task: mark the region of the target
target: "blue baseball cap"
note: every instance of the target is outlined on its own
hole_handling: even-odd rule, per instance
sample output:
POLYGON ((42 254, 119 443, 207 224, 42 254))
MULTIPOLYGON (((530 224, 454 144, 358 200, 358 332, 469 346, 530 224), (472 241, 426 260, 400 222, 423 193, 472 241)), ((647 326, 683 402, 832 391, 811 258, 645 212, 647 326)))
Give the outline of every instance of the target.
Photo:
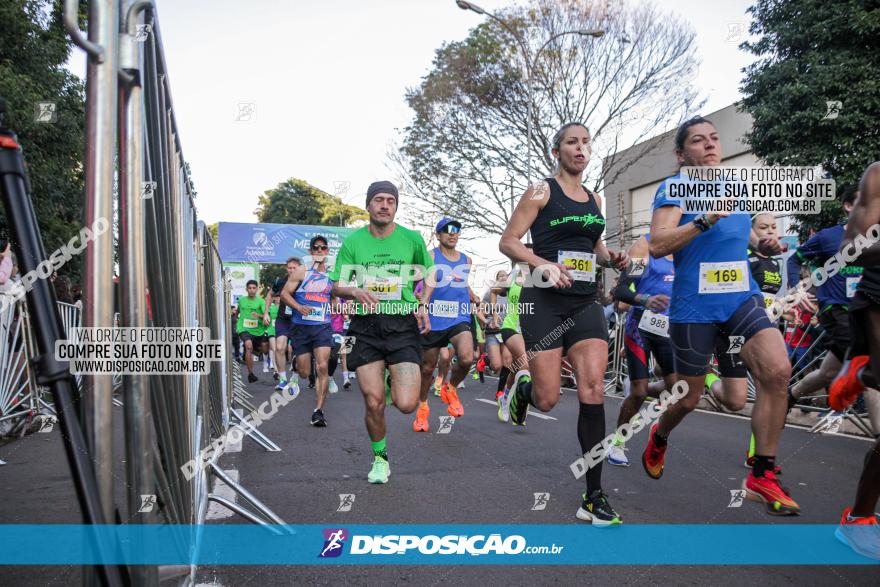
POLYGON ((448 217, 443 217, 438 223, 435 228, 435 232, 440 232, 448 225, 454 225, 460 229, 463 227, 459 221, 452 219, 448 217))

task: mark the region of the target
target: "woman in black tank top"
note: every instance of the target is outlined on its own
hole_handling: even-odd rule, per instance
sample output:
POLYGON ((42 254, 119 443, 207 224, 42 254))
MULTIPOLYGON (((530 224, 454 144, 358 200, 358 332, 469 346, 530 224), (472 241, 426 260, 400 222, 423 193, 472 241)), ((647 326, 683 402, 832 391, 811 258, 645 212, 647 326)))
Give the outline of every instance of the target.
POLYGON ((529 405, 547 413, 559 400, 563 354, 576 371, 579 403, 578 436, 584 457, 582 470, 586 470, 587 494, 576 517, 599 525, 618 524, 620 520, 601 488, 601 474, 605 429, 603 380, 608 356, 608 333, 603 311, 597 300, 596 276, 600 267, 625 268, 629 260, 625 253, 608 251, 601 237, 605 227, 600 198, 582 187, 583 175, 591 154, 589 130, 577 123, 563 126, 554 136, 552 153, 558 162, 557 174, 529 188, 520 201, 501 239, 500 250, 515 262, 526 262, 533 270, 532 279, 522 286, 520 323, 529 356, 528 367, 520 365, 510 397, 510 421, 516 425, 524 425, 529 405), (520 240, 530 230, 534 245, 533 251, 528 250, 520 240))

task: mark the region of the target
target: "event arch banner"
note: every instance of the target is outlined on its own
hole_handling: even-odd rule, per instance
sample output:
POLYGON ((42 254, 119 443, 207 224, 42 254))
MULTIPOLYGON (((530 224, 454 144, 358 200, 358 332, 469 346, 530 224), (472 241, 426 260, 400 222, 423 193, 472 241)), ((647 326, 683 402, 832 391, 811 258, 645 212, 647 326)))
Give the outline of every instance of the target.
POLYGON ((234 262, 284 264, 290 256, 296 256, 304 258, 309 255, 308 248, 310 239, 318 234, 327 238, 331 258, 335 258, 344 239, 356 229, 352 228, 310 225, 235 223, 229 222, 220 222, 218 227, 219 235, 219 254, 223 262, 234 262))
POLYGON ((236 305, 239 297, 247 294, 246 287, 247 281, 254 280, 259 282, 260 276, 260 265, 255 263, 245 263, 232 262, 223 264, 224 269, 228 269, 227 273, 229 286, 232 297, 232 304, 236 305))

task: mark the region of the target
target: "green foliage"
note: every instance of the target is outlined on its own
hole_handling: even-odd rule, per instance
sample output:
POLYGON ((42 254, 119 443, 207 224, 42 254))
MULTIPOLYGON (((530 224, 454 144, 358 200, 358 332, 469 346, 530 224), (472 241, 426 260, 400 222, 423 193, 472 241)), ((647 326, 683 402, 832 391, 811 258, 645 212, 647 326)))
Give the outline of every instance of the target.
MULTIPOLYGON (((7 102, 7 124, 16 131, 23 148, 32 187, 32 196, 46 251, 50 254, 77 233, 82 226, 84 181, 83 158, 85 120, 84 87, 79 79, 64 68, 71 46, 62 26, 61 1, 47 2, 43 0, 0 0, 0 94, 7 102), (39 102, 52 102, 56 104, 57 120, 51 123, 35 122, 35 110, 39 102)), ((71 260, 59 272, 79 281, 82 257, 71 260)), ((4 239, 9 235, 4 215, 0 210, 0 232, 4 239)))
POLYGON ((255 213, 260 223, 268 223, 344 226, 358 220, 368 219, 366 212, 354 206, 347 205, 339 198, 326 193, 299 179, 290 178, 273 189, 267 191, 259 197, 258 207, 255 213))
MULTIPOLYGON (((742 107, 754 117, 753 129, 748 137, 755 154, 771 164, 808 166, 821 165, 837 183, 839 192, 846 185, 858 182, 863 170, 880 155, 880 127, 877 123, 877 114, 880 110, 880 60, 877 56, 880 45, 880 4, 874 0, 757 0, 749 10, 753 18, 751 34, 761 36, 757 42, 742 45, 759 59, 746 69, 742 89, 745 96, 742 107), (836 118, 828 115, 828 101, 840 101, 842 105, 836 118)), ((800 235, 805 236, 811 228, 824 228, 842 219, 841 205, 835 202, 823 207, 821 215, 798 215, 800 235)))
POLYGON ((264 285, 271 288, 278 277, 287 277, 286 265, 282 264, 261 264, 259 282, 264 285))

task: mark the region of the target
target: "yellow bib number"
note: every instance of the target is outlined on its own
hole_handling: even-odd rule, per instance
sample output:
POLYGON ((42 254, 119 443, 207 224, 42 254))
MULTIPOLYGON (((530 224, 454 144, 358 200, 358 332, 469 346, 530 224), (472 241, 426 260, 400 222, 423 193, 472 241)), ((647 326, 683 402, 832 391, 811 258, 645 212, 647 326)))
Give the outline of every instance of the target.
POLYGON ((367 276, 365 285, 367 290, 380 300, 401 300, 401 295, 399 278, 393 276, 387 277, 373 277, 367 276))
POLYGON ((750 286, 747 265, 747 261, 734 261, 735 262, 700 263, 699 288, 699 293, 712 294, 749 291, 750 286))
POLYGON ((595 282, 595 254, 583 252, 571 251, 558 251, 558 262, 569 269, 575 281, 582 281, 595 282))

